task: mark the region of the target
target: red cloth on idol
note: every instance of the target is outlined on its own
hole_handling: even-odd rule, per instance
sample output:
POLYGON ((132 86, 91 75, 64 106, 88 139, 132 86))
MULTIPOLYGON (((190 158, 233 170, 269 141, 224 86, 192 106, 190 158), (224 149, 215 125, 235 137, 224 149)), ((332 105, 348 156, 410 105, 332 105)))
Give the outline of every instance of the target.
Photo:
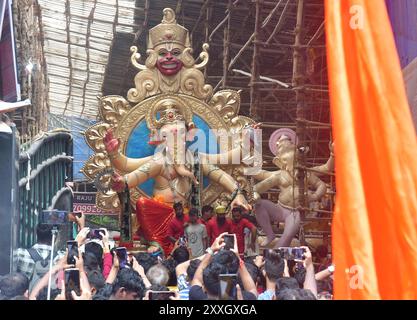
POLYGON ((143 197, 140 197, 136 204, 136 208, 137 220, 140 225, 139 230, 143 236, 148 241, 155 241, 160 244, 166 254, 170 254, 173 244, 168 240, 167 235, 168 227, 171 221, 175 216, 172 206, 166 204, 155 200, 143 197))

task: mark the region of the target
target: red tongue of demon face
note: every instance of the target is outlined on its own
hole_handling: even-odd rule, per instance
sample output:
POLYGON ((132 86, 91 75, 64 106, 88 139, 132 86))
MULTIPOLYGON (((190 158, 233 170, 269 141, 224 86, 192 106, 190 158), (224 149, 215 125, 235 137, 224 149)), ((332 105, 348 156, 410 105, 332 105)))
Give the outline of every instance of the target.
POLYGON ((164 49, 160 51, 159 52, 159 58, 157 61, 157 67, 160 72, 164 75, 169 76, 175 75, 181 70, 182 66, 183 66, 182 61, 177 58, 181 53, 179 49, 174 49, 170 51, 164 49))

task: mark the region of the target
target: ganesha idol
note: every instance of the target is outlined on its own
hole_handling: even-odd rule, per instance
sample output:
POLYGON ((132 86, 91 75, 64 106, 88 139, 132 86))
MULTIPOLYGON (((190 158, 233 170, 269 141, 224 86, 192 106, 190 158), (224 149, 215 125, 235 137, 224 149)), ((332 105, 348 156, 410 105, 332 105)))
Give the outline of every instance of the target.
POLYGON ((82 171, 87 177, 108 186, 97 191, 96 204, 104 210, 120 210, 121 204, 118 195, 128 188, 131 204, 135 208, 137 229, 136 234, 149 244, 160 247, 168 254, 171 249, 171 244, 167 237, 167 227, 174 215, 172 206, 176 202, 181 202, 186 206, 211 204, 220 197, 226 197, 232 207, 239 206, 251 209, 241 187, 246 178, 237 175, 239 165, 228 165, 234 159, 241 157, 242 142, 236 144, 223 152, 219 152, 220 137, 215 136, 209 141, 214 141, 214 146, 209 144, 205 147, 191 150, 191 143, 196 140, 195 131, 200 129, 207 136, 214 136, 212 129, 235 134, 254 124, 251 119, 238 115, 240 104, 239 92, 231 90, 224 90, 214 93, 212 87, 206 83, 202 71, 208 61, 208 45, 204 44, 198 65, 193 57, 187 29, 177 24, 174 11, 170 9, 164 9, 162 23, 153 28, 149 32, 147 58, 144 65, 139 63, 140 55, 136 47, 131 48, 131 62, 139 71, 135 77, 135 88, 130 89, 127 94, 127 100, 120 96, 105 96, 100 99, 99 111, 102 122, 90 127, 85 134, 87 143, 96 152, 85 164, 82 171))

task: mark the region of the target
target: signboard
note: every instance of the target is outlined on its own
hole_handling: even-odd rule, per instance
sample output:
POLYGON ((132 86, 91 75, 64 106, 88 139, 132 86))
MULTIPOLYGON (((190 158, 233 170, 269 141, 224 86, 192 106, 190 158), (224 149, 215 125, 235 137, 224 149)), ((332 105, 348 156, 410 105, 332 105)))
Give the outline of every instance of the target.
POLYGON ((87 215, 93 215, 91 214, 98 215, 100 214, 105 215, 118 215, 118 213, 117 212, 105 211, 101 209, 96 206, 96 193, 94 192, 74 192, 73 207, 73 211, 75 212, 80 211, 87 215))

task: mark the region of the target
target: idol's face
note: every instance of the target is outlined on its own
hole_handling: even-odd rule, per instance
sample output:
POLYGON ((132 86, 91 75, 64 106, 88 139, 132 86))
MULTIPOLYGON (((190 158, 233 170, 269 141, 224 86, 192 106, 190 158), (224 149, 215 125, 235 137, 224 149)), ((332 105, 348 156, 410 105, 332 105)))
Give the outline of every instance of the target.
POLYGON ((156 48, 158 54, 157 67, 158 69, 163 75, 170 76, 176 75, 181 69, 183 67, 183 63, 180 59, 183 49, 179 46, 175 46, 175 45, 171 47, 166 45, 167 46, 160 46, 156 48))
POLYGON ((175 123, 165 125, 161 128, 161 132, 160 132, 162 139, 165 143, 170 160, 177 164, 185 164, 185 155, 186 147, 185 149, 186 135, 186 128, 184 122, 180 121, 176 121, 175 123))

